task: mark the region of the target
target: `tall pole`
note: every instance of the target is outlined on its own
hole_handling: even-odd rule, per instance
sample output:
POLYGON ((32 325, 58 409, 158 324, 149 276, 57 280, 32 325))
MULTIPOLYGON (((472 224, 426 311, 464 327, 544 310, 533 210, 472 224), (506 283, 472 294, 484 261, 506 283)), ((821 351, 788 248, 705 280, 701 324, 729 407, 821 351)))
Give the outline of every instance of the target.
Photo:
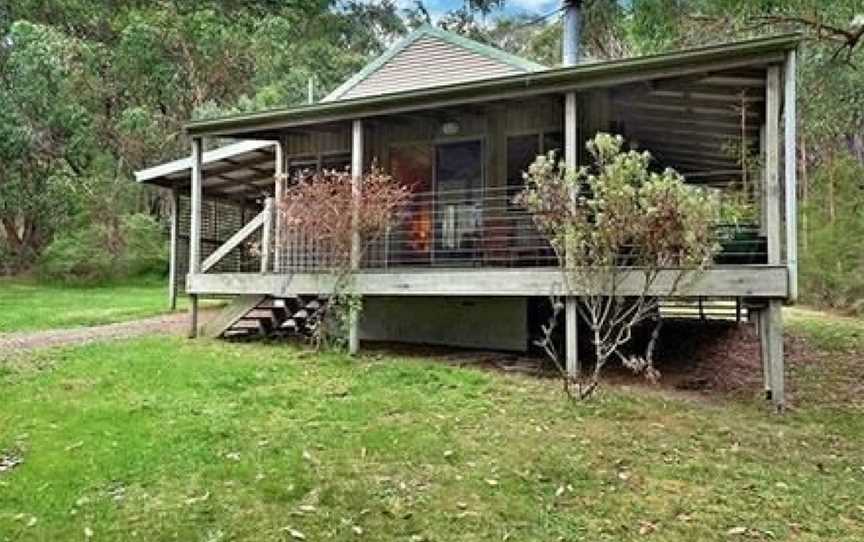
MULTIPOLYGON (((582 25, 581 0, 564 0, 564 22, 562 50, 562 60, 565 67, 578 64, 580 59, 580 52, 581 30, 582 25)), ((569 376, 575 378, 580 375, 580 365, 578 353, 578 297, 574 296, 571 292, 567 292, 565 303, 565 343, 566 369, 569 376)), ((564 121, 564 130, 565 148, 564 157, 567 168, 574 171, 579 163, 578 110, 578 104, 576 92, 567 92, 565 96, 564 121)), ((570 263, 565 262, 569 272, 570 263)))

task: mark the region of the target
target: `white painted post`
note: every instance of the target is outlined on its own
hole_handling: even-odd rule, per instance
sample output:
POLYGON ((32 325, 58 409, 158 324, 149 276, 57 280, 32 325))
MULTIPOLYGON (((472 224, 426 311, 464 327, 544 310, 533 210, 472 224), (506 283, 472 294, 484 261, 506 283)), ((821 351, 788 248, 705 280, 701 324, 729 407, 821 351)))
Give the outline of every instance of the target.
POLYGON ((780 205, 780 182, 779 178, 780 164, 779 148, 780 144, 779 130, 780 120, 780 89, 781 79, 779 66, 773 65, 767 69, 766 103, 765 147, 765 169, 763 195, 763 201, 768 251, 768 264, 779 265, 781 262, 781 228, 780 205))
POLYGON ((177 281, 177 266, 178 250, 179 228, 179 192, 176 190, 171 190, 170 195, 170 225, 169 266, 169 285, 168 289, 169 303, 169 310, 175 310, 177 303, 177 292, 178 288, 177 281))
POLYGON ((796 50, 788 52, 784 72, 784 161, 785 183, 786 259, 789 276, 789 302, 794 303, 798 297, 798 262, 797 233, 797 91, 796 87, 797 57, 796 50))
POLYGON ((285 255, 284 241, 282 238, 282 218, 279 208, 286 189, 287 162, 286 158, 287 140, 286 136, 280 136, 275 149, 275 162, 274 166, 275 182, 274 192, 275 198, 275 204, 274 208, 275 218, 275 231, 274 235, 275 239, 275 253, 274 272, 278 273, 283 272, 285 255))
MULTIPOLYGON (((202 170, 203 150, 203 140, 195 136, 192 140, 192 161, 190 191, 190 234, 189 243, 190 247, 189 268, 189 275, 187 279, 187 290, 192 276, 199 273, 201 262, 200 253, 202 192, 203 174, 202 170)), ((193 292, 190 296, 190 339, 198 336, 198 297, 193 292)))
MULTIPOLYGON (((565 337, 566 369, 569 376, 576 377, 580 374, 580 366, 578 352, 578 298, 568 293, 565 302, 565 337)), ((576 92, 569 92, 565 95, 564 128, 565 150, 564 155, 566 167, 574 170, 579 164, 578 109, 576 92)), ((574 190, 573 196, 574 202, 577 195, 574 190)), ((565 261, 565 265, 569 267, 569 263, 565 261)))
MULTIPOLYGON (((360 238, 358 226, 359 222, 359 200, 362 188, 363 160, 364 155, 363 124, 361 120, 354 120, 352 124, 352 155, 351 159, 352 193, 354 200, 354 205, 352 211, 352 220, 353 226, 350 264, 353 271, 359 269, 361 253, 360 238)), ((349 325, 349 353, 353 355, 359 351, 359 313, 355 310, 351 311, 349 325)))
POLYGON ((260 270, 261 274, 270 272, 270 267, 272 244, 272 238, 274 207, 274 198, 269 197, 265 199, 264 212, 264 220, 262 225, 261 246, 261 255, 260 270))

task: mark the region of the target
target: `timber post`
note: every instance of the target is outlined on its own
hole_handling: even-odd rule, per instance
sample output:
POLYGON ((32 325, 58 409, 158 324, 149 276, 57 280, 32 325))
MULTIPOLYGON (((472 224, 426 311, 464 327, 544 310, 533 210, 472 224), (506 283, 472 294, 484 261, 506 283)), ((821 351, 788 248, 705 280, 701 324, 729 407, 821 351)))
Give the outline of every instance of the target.
MULTIPOLYGON (((201 234, 201 216, 203 171, 202 173, 203 151, 203 139, 197 137, 192 139, 192 149, 191 156, 192 160, 190 190, 190 232, 189 245, 190 249, 188 285, 192 276, 199 273, 201 268, 200 248, 201 234)), ((198 294, 190 294, 190 324, 189 337, 195 339, 198 335, 198 294)))
MULTIPOLYGON (((764 148, 765 152, 762 191, 762 200, 764 224, 764 233, 767 238, 767 264, 772 265, 782 265, 781 238, 780 129, 780 117, 782 93, 781 66, 773 65, 767 68, 766 95, 766 118, 764 132, 764 148)), ((763 359, 763 374, 766 390, 770 389, 770 397, 777 411, 782 412, 785 406, 784 387, 784 356, 783 347, 782 298, 770 298, 765 309, 760 310, 760 342, 763 359)))
POLYGON ((169 206, 170 210, 170 233, 169 256, 169 276, 168 299, 169 310, 173 311, 176 310, 177 304, 178 287, 177 280, 177 265, 178 253, 179 231, 179 191, 172 189, 170 192, 169 206))
MULTIPOLYGON (((578 298, 568 291, 565 300, 565 343, 566 369, 568 376, 575 378, 579 376, 581 368, 579 363, 578 346, 578 298)), ((575 92, 569 92, 565 95, 564 126, 564 132, 565 148, 564 152, 565 164, 568 170, 575 171, 579 161, 578 112, 577 96, 575 92)), ((565 273, 569 271, 570 262, 564 261, 565 273)), ((577 196, 575 189, 571 196, 574 201, 577 196)), ((570 283, 568 278, 564 283, 570 283)))
MULTIPOLYGON (((359 226, 360 199, 362 190, 363 158, 364 154, 363 125, 362 120, 353 120, 352 126, 351 180, 353 201, 352 210, 352 230, 350 264, 352 273, 359 269, 361 254, 359 226)), ((349 317, 349 353, 354 356, 359 350, 359 308, 351 306, 349 317)))
POLYGON ((261 253, 260 272, 263 274, 271 271, 272 241, 272 237, 274 217, 274 197, 266 197, 264 205, 264 219, 262 224, 261 243, 261 253))
POLYGON ((283 235, 282 219, 279 208, 287 188, 287 162, 286 158, 287 144, 287 136, 280 136, 275 149, 275 162, 274 166, 275 182, 274 191, 275 203, 274 210, 275 216, 274 227, 275 251, 274 272, 282 272, 284 268, 285 254, 285 243, 282 237, 283 235))
POLYGON ((784 99, 784 164, 785 186, 786 261, 789 274, 789 303, 796 303, 798 296, 798 258, 797 235, 797 91, 796 83, 797 67, 797 52, 793 50, 787 53, 786 62, 784 68, 784 99))

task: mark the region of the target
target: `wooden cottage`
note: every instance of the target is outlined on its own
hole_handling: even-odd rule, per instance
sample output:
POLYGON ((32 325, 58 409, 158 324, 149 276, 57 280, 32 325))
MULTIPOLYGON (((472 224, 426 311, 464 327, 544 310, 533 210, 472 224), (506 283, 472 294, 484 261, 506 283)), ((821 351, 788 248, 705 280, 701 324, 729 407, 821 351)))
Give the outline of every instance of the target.
MULTIPOLYGON (((767 388, 780 406, 783 399, 782 305, 796 299, 796 105, 795 89, 797 36, 774 37, 631 59, 548 68, 426 25, 413 32, 317 104, 192 122, 186 127, 192 142, 191 157, 137 172, 138 181, 172 190, 174 206, 171 234, 171 297, 182 287, 192 298, 193 329, 197 331, 197 297, 226 294, 237 299, 212 327, 219 335, 264 307, 285 314, 332 287, 330 274, 310 243, 278 243, 279 228, 273 202, 286 187, 277 181, 305 169, 350 168, 356 177, 374 161, 412 189, 412 198, 399 223, 356 262, 355 286, 365 301, 361 320, 352 331, 352 349, 362 340, 393 340, 524 351, 528 346, 535 306, 561 287, 560 272, 554 255, 525 212, 511 203, 528 165, 538 154, 557 149, 570 165, 585 161, 584 142, 599 131, 618 133, 639 148, 649 150, 661 166, 676 168, 689 182, 739 192, 752 199, 756 210, 748 221, 717 232, 726 242, 716 262, 697 282, 667 302, 668 310, 730 310, 729 315, 759 322, 767 388), (236 141, 206 152, 207 140, 236 141)), ((568 363, 576 365, 578 326, 574 315, 566 324, 568 363)))

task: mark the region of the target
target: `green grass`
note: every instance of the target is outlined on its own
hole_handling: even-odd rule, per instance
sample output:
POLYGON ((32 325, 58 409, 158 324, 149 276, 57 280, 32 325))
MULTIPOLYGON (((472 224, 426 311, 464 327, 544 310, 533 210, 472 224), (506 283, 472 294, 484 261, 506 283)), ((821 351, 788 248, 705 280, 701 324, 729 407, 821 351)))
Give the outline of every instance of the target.
POLYGON ((784 310, 784 319, 787 326, 792 332, 810 341, 819 348, 831 352, 864 352, 864 320, 850 317, 835 315, 803 307, 795 307, 784 310))
MULTIPOLYGON (((46 284, 33 281, 0 279, 0 333, 71 327, 110 323, 154 315, 167 312, 167 281, 147 278, 137 282, 104 286, 78 287, 61 284, 46 284)), ((181 298, 181 303, 185 303, 185 298, 181 298)))
POLYGON ((611 388, 589 403, 572 403, 563 398, 558 383, 450 367, 424 360, 369 356, 354 360, 337 355, 311 355, 288 346, 149 338, 32 353, 0 368, 0 454, 20 456, 24 463, 0 476, 0 540, 83 540, 92 531, 92 540, 292 540, 292 529, 309 540, 433 541, 504 540, 814 540, 864 540, 864 420, 862 403, 800 407, 779 418, 763 401, 703 401, 641 389, 611 388))

